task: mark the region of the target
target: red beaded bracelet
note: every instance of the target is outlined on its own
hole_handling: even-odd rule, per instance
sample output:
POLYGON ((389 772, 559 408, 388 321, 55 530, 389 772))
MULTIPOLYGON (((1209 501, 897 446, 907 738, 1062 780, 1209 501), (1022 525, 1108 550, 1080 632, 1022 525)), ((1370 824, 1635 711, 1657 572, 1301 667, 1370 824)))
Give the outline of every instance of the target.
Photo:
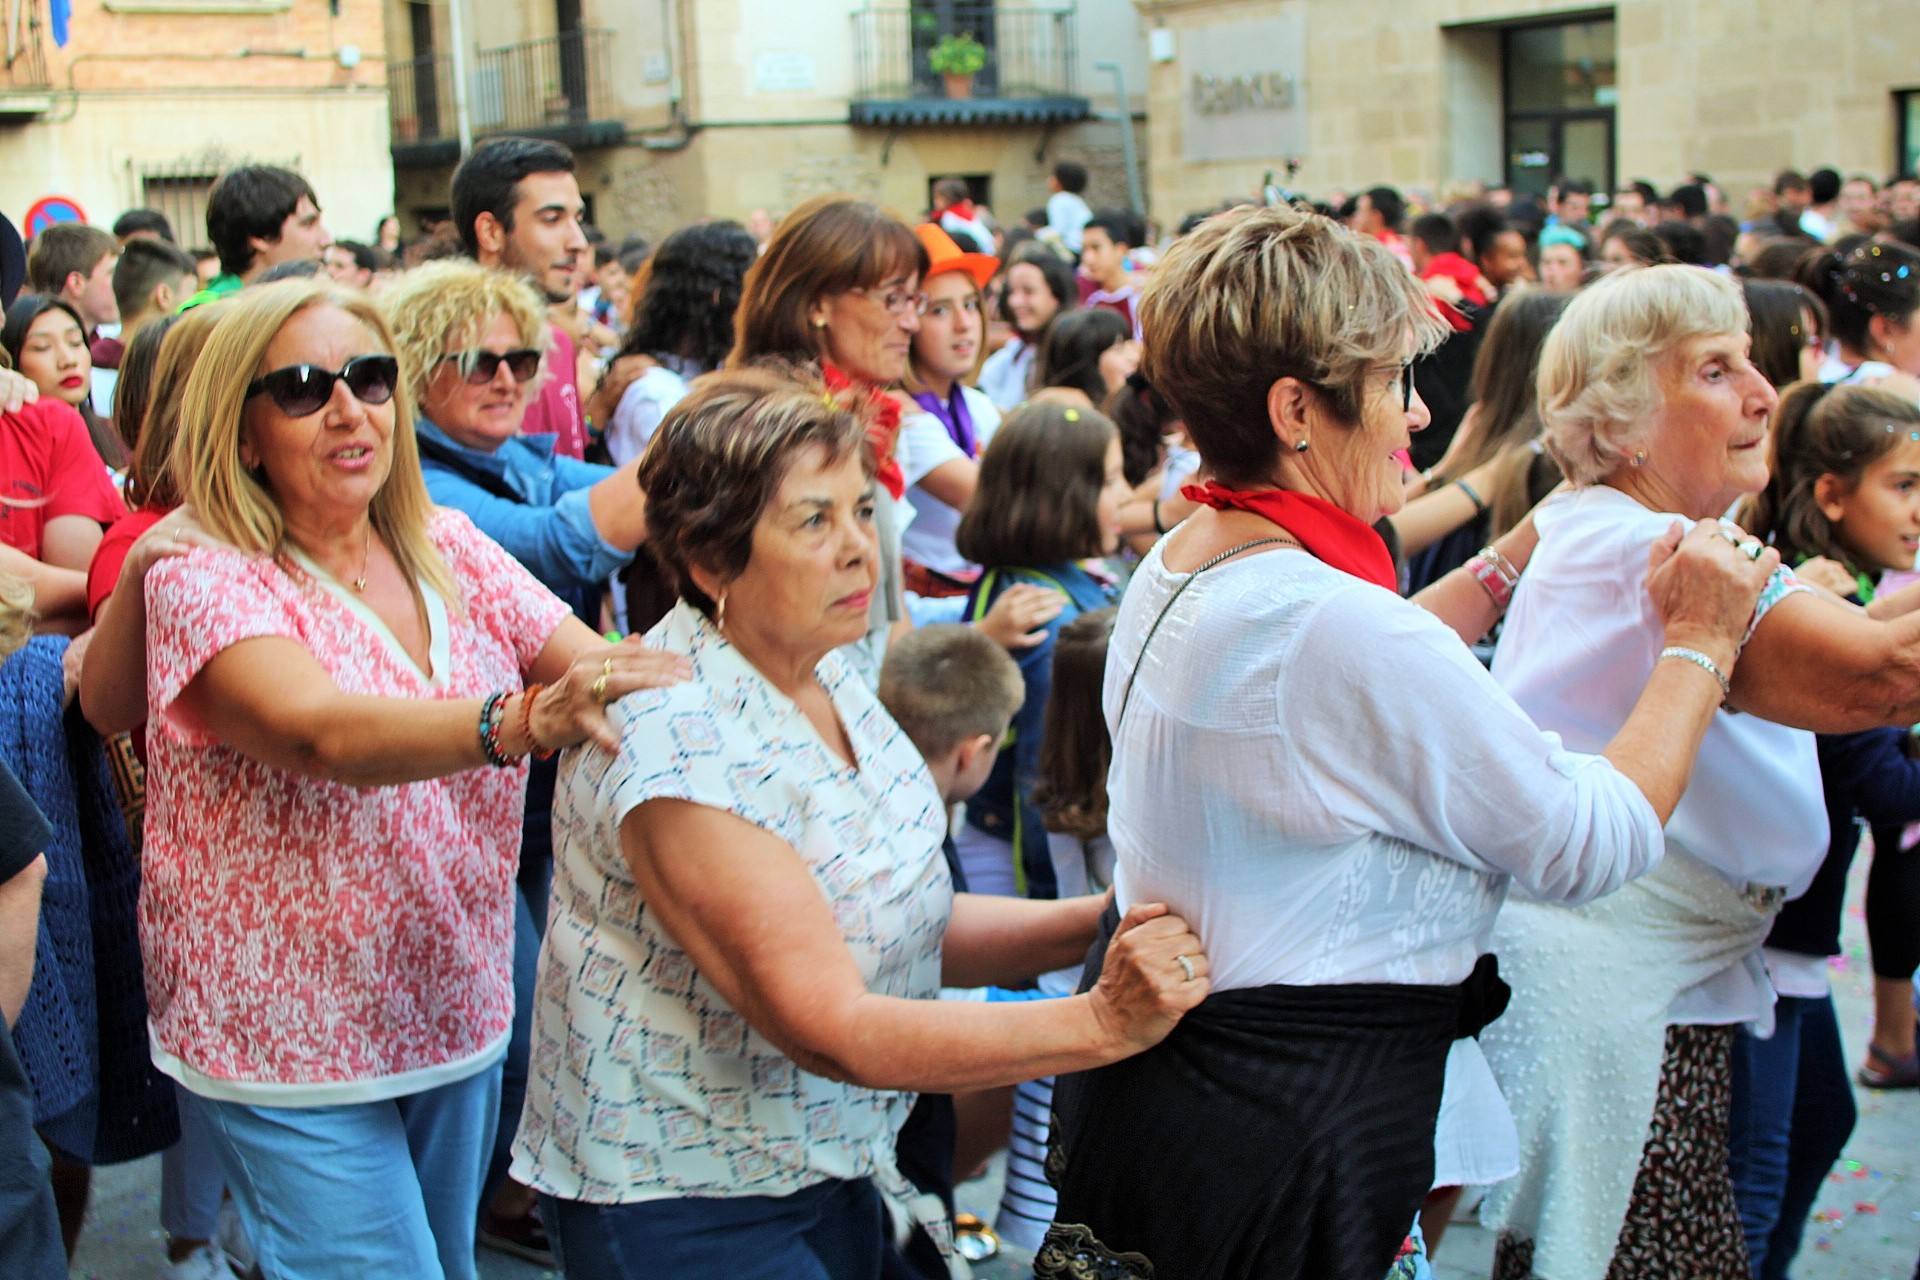
POLYGON ((545 761, 555 755, 555 748, 541 748, 531 726, 531 713, 534 700, 546 688, 543 684, 536 683, 528 686, 524 691, 520 715, 521 729, 527 741, 530 753, 534 759, 545 761))

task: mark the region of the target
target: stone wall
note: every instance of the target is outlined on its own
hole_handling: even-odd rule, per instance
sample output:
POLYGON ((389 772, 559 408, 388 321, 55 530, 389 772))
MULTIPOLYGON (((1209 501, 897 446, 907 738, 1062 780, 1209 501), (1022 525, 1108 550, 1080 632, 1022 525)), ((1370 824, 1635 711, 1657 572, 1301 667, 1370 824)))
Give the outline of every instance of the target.
MULTIPOLYGON (((1894 163, 1895 131, 1891 90, 1920 87, 1920 29, 1913 5, 1895 0, 1616 0, 1619 105, 1615 133, 1618 177, 1646 177, 1664 190, 1695 169, 1709 171, 1735 201, 1783 166, 1835 168, 1884 176, 1894 163)), ((1181 61, 1182 35, 1225 24, 1299 14, 1305 25, 1303 96, 1308 131, 1297 186, 1318 193, 1384 182, 1435 189, 1445 178, 1501 178, 1501 112, 1497 23, 1594 15, 1595 6, 1559 0, 1138 0, 1146 24, 1171 31, 1176 57, 1151 65, 1149 94, 1154 214, 1166 220, 1225 195, 1251 195, 1282 156, 1198 164, 1183 154, 1182 141, 1191 66, 1181 61)))
MULTIPOLYGON (((58 193, 78 200, 94 222, 103 225, 142 200, 141 170, 166 167, 211 173, 228 164, 249 161, 297 163, 318 192, 329 227, 337 235, 364 239, 393 204, 393 174, 387 157, 388 121, 382 12, 373 4, 345 4, 335 18, 327 0, 264 0, 250 7, 190 0, 74 0, 69 44, 62 50, 44 38, 55 98, 53 110, 23 123, 0 124, 0 201, 15 220, 40 196, 58 193), (357 66, 345 67, 337 54, 349 44, 359 51, 357 66)), ((204 226, 175 228, 184 243, 205 241, 204 226)))

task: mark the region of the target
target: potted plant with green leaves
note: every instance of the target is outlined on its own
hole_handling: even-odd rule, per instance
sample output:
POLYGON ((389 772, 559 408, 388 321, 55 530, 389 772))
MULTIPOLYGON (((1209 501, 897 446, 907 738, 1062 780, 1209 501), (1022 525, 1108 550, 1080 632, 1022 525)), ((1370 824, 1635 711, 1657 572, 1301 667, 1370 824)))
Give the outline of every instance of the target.
POLYGON ((942 76, 947 97, 953 99, 971 99, 974 77, 985 67, 987 56, 986 47, 970 33, 960 32, 947 35, 934 44, 928 55, 928 64, 931 70, 942 76))

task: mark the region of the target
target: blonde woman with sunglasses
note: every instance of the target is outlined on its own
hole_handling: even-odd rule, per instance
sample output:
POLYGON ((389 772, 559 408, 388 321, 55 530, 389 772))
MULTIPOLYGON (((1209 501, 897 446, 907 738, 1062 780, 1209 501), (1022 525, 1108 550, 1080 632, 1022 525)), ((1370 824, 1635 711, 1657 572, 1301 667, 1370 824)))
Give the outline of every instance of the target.
POLYGON ((149 791, 140 914, 153 1057, 205 1121, 263 1272, 286 1280, 383 1275, 471 1280, 476 1217, 512 1015, 513 890, 528 757, 585 741, 614 742, 604 704, 626 693, 679 680, 685 663, 634 644, 610 646, 460 512, 433 506, 422 480, 392 332, 365 298, 293 280, 236 294, 191 373, 169 465, 197 522, 224 547, 199 547, 152 567, 146 579, 149 791))

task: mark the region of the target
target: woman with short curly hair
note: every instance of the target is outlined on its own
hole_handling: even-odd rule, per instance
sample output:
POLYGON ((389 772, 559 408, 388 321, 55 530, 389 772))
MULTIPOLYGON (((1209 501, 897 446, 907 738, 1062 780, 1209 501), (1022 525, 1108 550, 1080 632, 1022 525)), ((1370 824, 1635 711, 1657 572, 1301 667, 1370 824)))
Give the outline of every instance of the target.
POLYGON ((1120 1059, 1157 1040, 1205 992, 1205 960, 1187 927, 1155 904, 1136 907, 1089 993, 1053 1001, 986 1003, 938 1000, 941 985, 1014 984, 1082 957, 1103 904, 1098 896, 1044 904, 953 893, 941 850, 948 811, 918 753, 843 653, 864 632, 877 579, 873 459, 864 445, 864 395, 755 368, 706 377, 666 419, 644 458, 653 546, 682 597, 650 639, 693 664, 694 679, 668 697, 629 698, 613 707, 623 745, 612 763, 581 754, 562 767, 554 904, 541 958, 533 1079, 513 1170, 546 1196, 546 1218, 567 1274, 604 1280, 659 1276, 879 1277, 885 1194, 944 1240, 945 1207, 908 1189, 894 1162, 895 1140, 915 1093, 981 1089, 1120 1059))

